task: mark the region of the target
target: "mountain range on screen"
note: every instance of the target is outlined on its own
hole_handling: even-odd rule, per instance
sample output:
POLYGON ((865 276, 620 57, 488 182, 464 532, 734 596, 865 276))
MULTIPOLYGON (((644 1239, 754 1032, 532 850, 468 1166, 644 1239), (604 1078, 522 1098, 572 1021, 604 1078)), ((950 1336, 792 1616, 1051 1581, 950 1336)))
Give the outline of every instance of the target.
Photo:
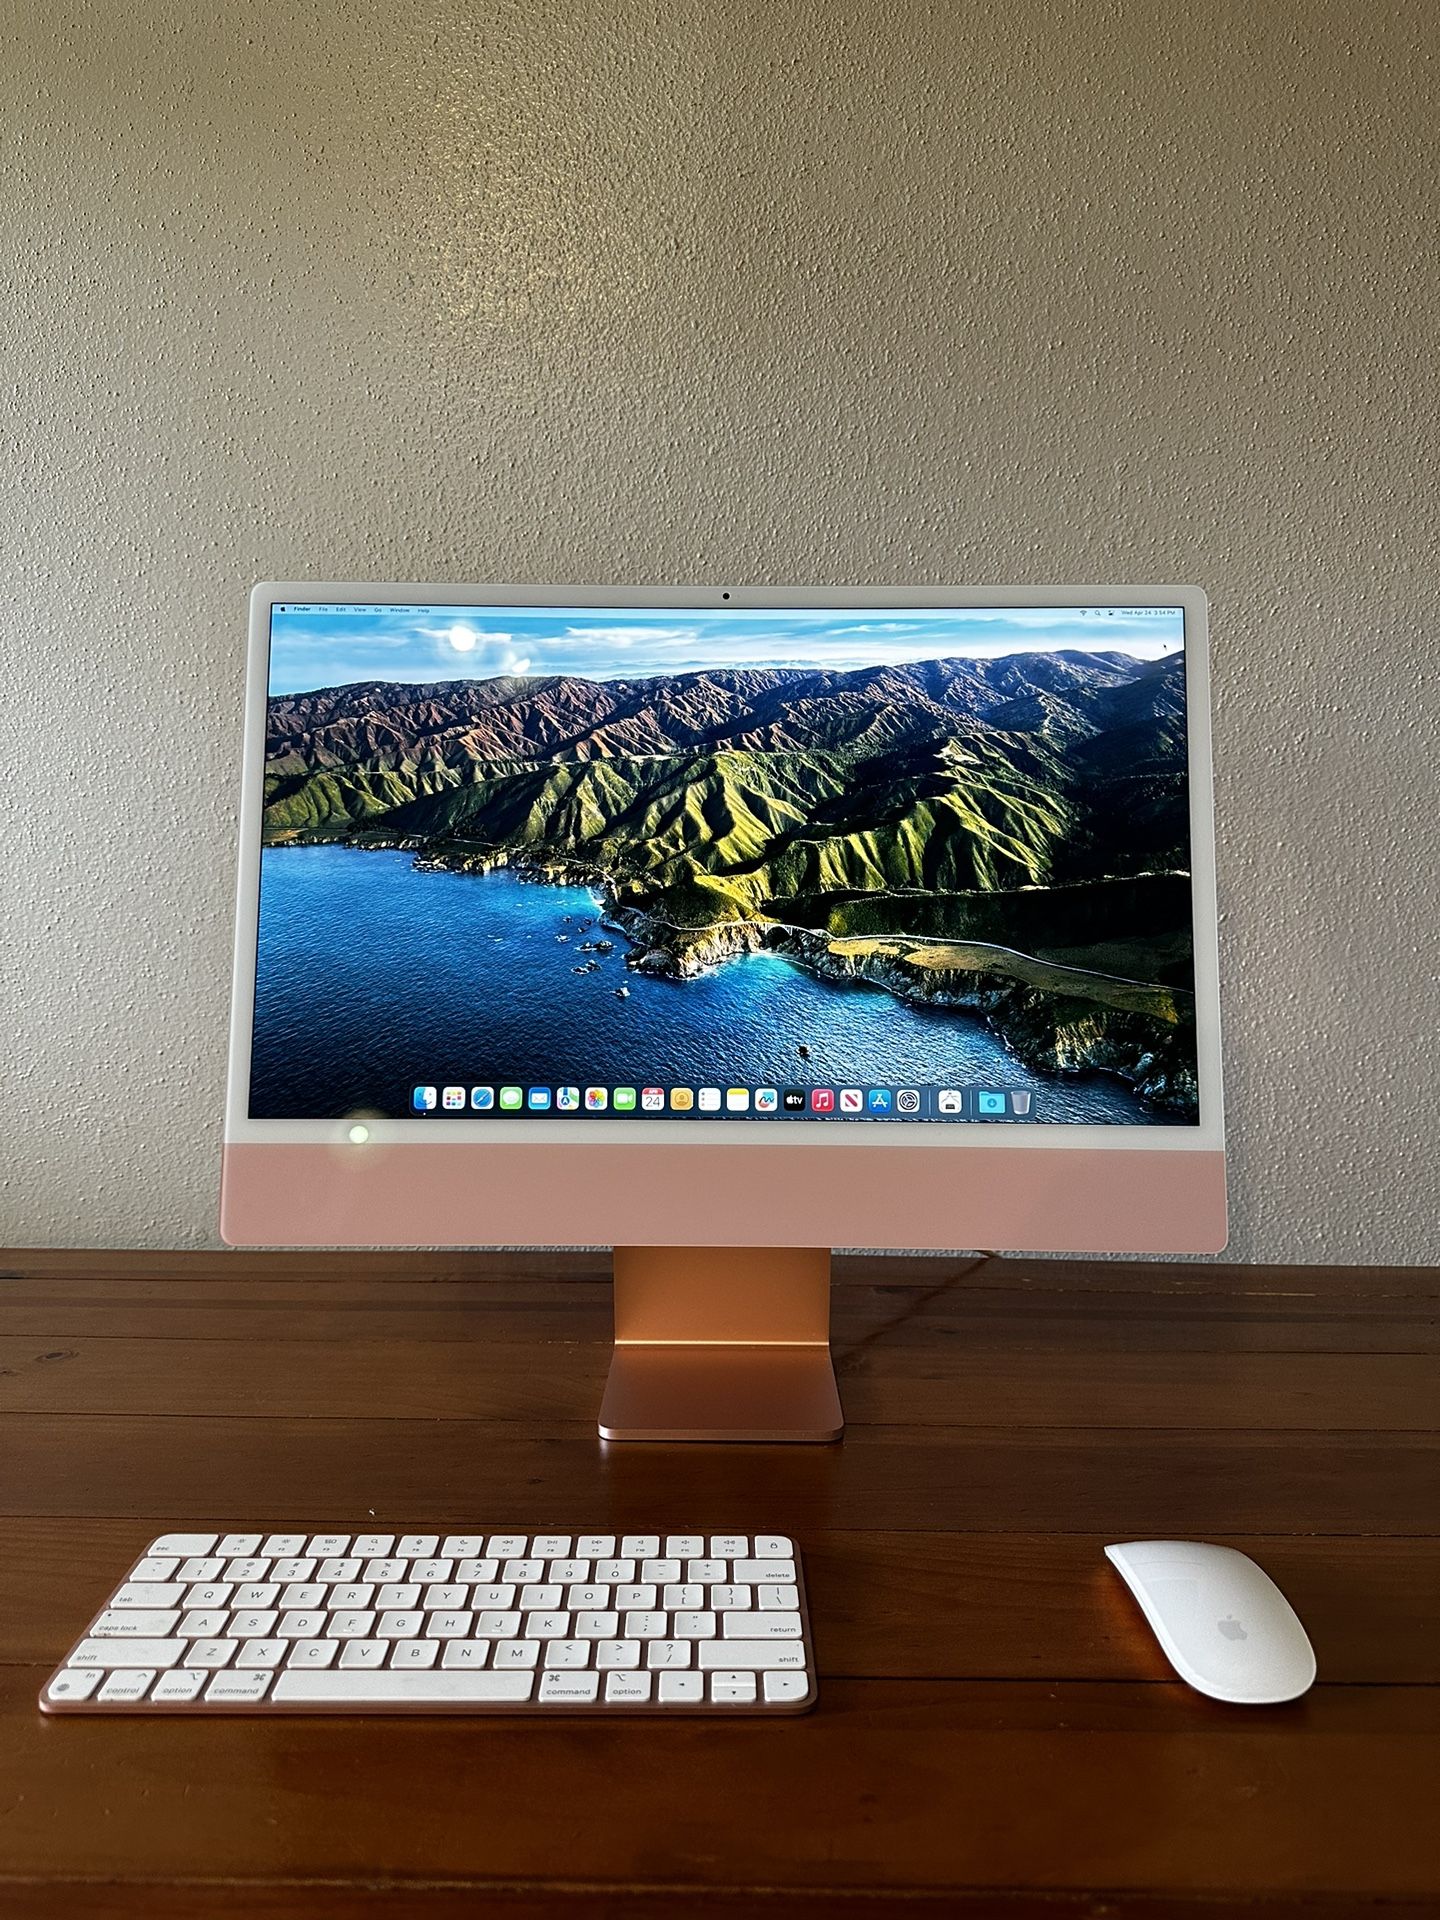
POLYGON ((264 832, 268 847, 329 841, 413 849, 418 864, 594 884, 636 970, 684 978, 767 947, 834 979, 854 979, 986 1021, 1027 1064, 1056 1073, 1114 1071, 1177 1121, 1196 1118, 1184 659, 1050 648, 989 658, 953 657, 840 671, 808 666, 721 668, 603 681, 556 675, 409 683, 366 681, 271 697, 268 708, 264 832))

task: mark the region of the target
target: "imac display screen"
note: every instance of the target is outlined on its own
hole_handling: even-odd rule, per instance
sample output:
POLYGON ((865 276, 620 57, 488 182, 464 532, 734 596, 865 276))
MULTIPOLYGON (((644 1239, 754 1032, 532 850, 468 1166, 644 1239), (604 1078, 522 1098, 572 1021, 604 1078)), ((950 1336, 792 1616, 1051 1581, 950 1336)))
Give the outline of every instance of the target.
POLYGON ((1198 1122, 1183 615, 1180 607, 649 608, 282 603, 271 609, 261 868, 249 1110, 253 1118, 409 1117, 441 1127, 459 1117, 726 1120, 843 1124, 1192 1126, 1198 1122))

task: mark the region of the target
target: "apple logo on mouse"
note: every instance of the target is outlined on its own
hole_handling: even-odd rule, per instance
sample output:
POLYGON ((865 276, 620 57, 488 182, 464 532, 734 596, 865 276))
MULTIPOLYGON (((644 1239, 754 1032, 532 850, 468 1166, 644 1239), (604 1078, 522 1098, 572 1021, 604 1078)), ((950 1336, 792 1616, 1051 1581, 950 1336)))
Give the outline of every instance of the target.
POLYGON ((1231 1615, 1219 1620, 1217 1624, 1220 1633, 1229 1640, 1236 1641, 1244 1640, 1248 1637, 1246 1631, 1239 1621, 1231 1615))

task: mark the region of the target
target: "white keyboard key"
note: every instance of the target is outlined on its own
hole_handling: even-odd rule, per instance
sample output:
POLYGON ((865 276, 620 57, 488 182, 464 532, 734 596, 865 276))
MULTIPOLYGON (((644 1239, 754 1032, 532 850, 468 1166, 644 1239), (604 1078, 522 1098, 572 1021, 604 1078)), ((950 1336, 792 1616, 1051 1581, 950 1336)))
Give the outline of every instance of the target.
POLYGON ((425 1558, 435 1555, 438 1544, 438 1535, 430 1534, 409 1534, 400 1536, 395 1547, 395 1555, 408 1558, 425 1558))
POLYGON ((237 1583, 261 1582, 268 1579, 271 1571, 272 1562, 264 1557, 253 1558, 232 1558, 225 1561, 222 1578, 237 1583))
POLYGON ((783 1584, 761 1586, 755 1590, 757 1595, 756 1604, 761 1611, 775 1611, 796 1610, 799 1606, 799 1586, 783 1584))
POLYGON ((231 1596, 230 1605, 238 1609, 272 1607, 279 1595, 279 1582, 265 1581, 238 1585, 231 1596))
POLYGON ((450 1610, 464 1607, 468 1598, 469 1590, 465 1584, 437 1584, 426 1587, 421 1603, 421 1609, 427 1612, 450 1610))
POLYGON ((587 1582, 591 1579, 592 1561, 588 1558, 575 1558, 563 1559, 557 1558, 551 1560, 548 1567, 547 1580, 564 1585, 587 1582))
POLYGON ((672 1632, 675 1638, 685 1640, 708 1639, 715 1637, 717 1630, 717 1614, 708 1610, 677 1611, 674 1616, 672 1632))
POLYGON ((723 1634, 728 1639, 777 1640, 799 1640, 802 1632, 799 1612, 791 1611, 763 1611, 751 1613, 728 1612, 723 1615, 723 1634))
POLYGON ((154 1703, 184 1704, 192 1701, 198 1697, 206 1683, 205 1671, 188 1669, 175 1669, 161 1674, 152 1689, 149 1698, 154 1703))
MULTIPOLYGON (((197 1637, 224 1632, 228 1637, 245 1639, 262 1638, 270 1635, 279 1617, 277 1609, 272 1608, 241 1610, 231 1613, 225 1626, 206 1629, 192 1628, 182 1622, 182 1631, 195 1633, 197 1637)), ((204 1617, 226 1622, 223 1612, 204 1617)))
POLYGON ((104 1677, 104 1670, 99 1668, 67 1667, 52 1678, 47 1687, 47 1697, 53 1700, 83 1701, 89 1698, 104 1677))
POLYGON ((524 1534, 497 1534, 488 1537, 485 1547, 486 1555, 502 1560, 523 1556, 527 1550, 528 1536, 524 1534))
POLYGON ((339 1584, 332 1586, 325 1604, 329 1611, 350 1611, 370 1608, 374 1599, 375 1589, 373 1583, 361 1583, 339 1584))
POLYGON ((216 1555, 186 1558, 177 1570, 176 1578, 184 1582, 212 1582, 221 1579, 224 1573, 225 1557, 216 1555))
POLYGON ((282 1664, 290 1644, 282 1639, 262 1639, 258 1638, 244 1641, 234 1663, 236 1669, 258 1668, 274 1668, 282 1664))
POLYGON ((624 1637, 645 1640, 663 1639, 668 1631, 668 1616, 662 1611, 630 1611, 625 1614, 623 1631, 624 1637))
POLYGON ((615 1537, 611 1535, 594 1534, 577 1536, 574 1552, 578 1555, 592 1558, 613 1556, 615 1549, 615 1537))
MULTIPOLYGON (((439 1548, 440 1554, 454 1559, 467 1559, 482 1555, 484 1551, 484 1536, 452 1534, 444 1537, 439 1548)), ((477 1579, 483 1576, 470 1576, 477 1579)))
MULTIPOLYGON (((264 1555, 272 1558, 297 1556, 304 1553, 307 1539, 306 1534, 272 1534, 265 1539, 259 1550, 264 1555)), ((208 1547, 199 1551, 208 1551, 208 1547)))
POLYGON ((531 1612, 525 1617, 524 1637, 544 1640, 568 1637, 571 1616, 562 1611, 531 1612))
POLYGON ((742 1584, 754 1584, 783 1582, 793 1584, 797 1578, 796 1568, 793 1559, 770 1558, 734 1562, 732 1570, 734 1582, 742 1584))
POLYGON ((728 1578, 729 1570, 728 1563, 722 1559, 692 1559, 686 1562, 684 1578, 688 1583, 698 1583, 707 1585, 725 1582, 728 1578))
POLYGON ((340 1654, 339 1665, 342 1669, 362 1669, 371 1670, 382 1666, 389 1652, 391 1643, 380 1640, 360 1640, 344 1643, 340 1654))
POLYGON ((370 1636, 376 1623, 376 1613, 369 1609, 338 1610, 330 1614, 326 1632, 328 1638, 342 1640, 364 1639, 370 1636))
POLYGON ((706 1545, 704 1536, 683 1534, 667 1536, 664 1542, 664 1554, 668 1557, 684 1560, 705 1555, 706 1545))
POLYGON ((184 1663, 187 1667, 208 1670, 218 1670, 228 1665, 240 1643, 228 1638, 197 1640, 191 1643, 184 1663))
POLYGON ((497 1583, 476 1584, 470 1594, 469 1603, 475 1610, 490 1609, 511 1609, 515 1606, 516 1588, 513 1583, 497 1583))
POLYGON ((315 1582, 295 1582, 286 1586, 282 1592, 279 1604, 284 1609, 317 1609, 323 1606, 328 1588, 326 1584, 315 1582))
POLYGON ((499 1562, 493 1558, 471 1558, 457 1559, 454 1578, 459 1581, 484 1585, 495 1582, 498 1574, 499 1562))
POLYGON ((680 1560, 676 1558, 652 1558, 642 1562, 639 1572, 640 1581, 660 1585, 671 1582, 676 1582, 681 1579, 682 1567, 680 1560))
POLYGON ((708 1604, 715 1611, 728 1611, 733 1609, 750 1610, 754 1604, 754 1589, 749 1585, 728 1584, 711 1587, 708 1604))
POLYGON ((652 1677, 648 1672, 636 1672, 613 1670, 607 1674, 605 1689, 606 1704, 633 1705, 647 1705, 651 1697, 652 1677))
POLYGON ((795 1550, 793 1540, 785 1536, 762 1536, 755 1536, 753 1557, 757 1559, 793 1559, 795 1550))
POLYGON ((282 1583, 311 1581, 318 1561, 313 1555, 275 1558, 269 1571, 272 1578, 282 1583))
POLYGON ((596 1672, 564 1672, 551 1670, 541 1674, 537 1698, 543 1704, 592 1704, 598 1696, 599 1676, 596 1672))
POLYGON ((100 1688, 97 1697, 99 1701, 110 1703, 131 1703, 141 1701, 156 1678, 154 1669, 132 1669, 114 1670, 100 1688))
POLYGON ((232 1533, 222 1536, 216 1545, 215 1551, 223 1557, 250 1557, 259 1553, 263 1536, 257 1533, 232 1533))
POLYGON ((393 1553, 394 1535, 379 1533, 357 1535, 351 1543, 351 1553, 362 1558, 382 1557, 393 1553))
POLYGON ((218 1537, 213 1533, 177 1533, 164 1535, 152 1542, 148 1550, 151 1555, 161 1556, 172 1555, 182 1558, 212 1553, 218 1537))
POLYGON ((616 1585, 611 1602, 622 1610, 649 1610, 655 1607, 658 1591, 654 1583, 633 1583, 616 1585))
POLYGON ((308 1552, 315 1557, 335 1557, 346 1556, 351 1553, 351 1535, 333 1533, 331 1534, 317 1534, 311 1537, 308 1543, 308 1552))
POLYGON ((99 1638, 131 1638, 164 1637, 173 1633, 181 1616, 179 1609, 151 1610, 125 1610, 107 1609, 99 1617, 90 1630, 92 1636, 99 1638))
POLYGON ((113 1639, 85 1638, 71 1653, 68 1664, 81 1667, 98 1667, 111 1670, 133 1665, 142 1660, 148 1667, 159 1670, 171 1668, 178 1663, 188 1644, 186 1640, 177 1638, 113 1639))
POLYGON ((472 1630, 474 1616, 470 1611, 458 1610, 454 1611, 436 1611, 428 1614, 425 1632, 427 1638, 446 1640, 467 1638, 472 1630))
POLYGON ((495 1703, 516 1705, 528 1702, 535 1682, 529 1672, 420 1672, 387 1670, 380 1672, 335 1671, 327 1673, 283 1672, 276 1683, 273 1698, 276 1703, 352 1706, 362 1711, 376 1705, 426 1705, 495 1703))
POLYGON ((438 1642, 426 1640, 405 1640, 394 1644, 390 1662, 391 1669, 408 1671, 433 1667, 439 1655, 438 1642))
POLYGON ((584 1669, 590 1667, 590 1643, 582 1640, 550 1640, 545 1645, 543 1664, 548 1669, 584 1669))
POLYGON ((638 1560, 658 1556, 660 1549, 660 1536, 647 1534, 622 1535, 619 1551, 621 1556, 638 1560))
POLYGON ((406 1581, 409 1567, 409 1559, 381 1557, 372 1557, 364 1563, 361 1573, 362 1580, 374 1584, 383 1584, 406 1581))
POLYGON ((358 1557, 330 1557, 321 1560, 316 1570, 316 1580, 329 1584, 348 1584, 356 1581, 363 1563, 358 1557))
POLYGON ((688 1705, 700 1703, 704 1698, 704 1676, 696 1672, 662 1672, 658 1677, 657 1697, 661 1705, 688 1705))
POLYGON ((384 1611, 400 1610, 405 1611, 417 1609, 420 1601, 421 1589, 417 1582, 389 1582, 380 1585, 375 1595, 375 1603, 378 1609, 384 1611))
POLYGON ((500 1576, 503 1581, 520 1585, 543 1581, 545 1572, 545 1562, 539 1559, 510 1557, 503 1562, 500 1576))
POLYGON ((535 1667, 539 1657, 540 1643, 534 1640, 508 1639, 493 1646, 491 1665, 494 1670, 527 1670, 535 1667))
POLYGON ((607 1640, 596 1643, 595 1652, 595 1666, 601 1670, 625 1670, 637 1668, 640 1662, 641 1646, 637 1640, 607 1640))
POLYGON ((673 1611, 679 1609, 698 1610, 704 1608, 705 1590, 702 1584, 673 1583, 665 1586, 660 1597, 660 1605, 667 1610, 673 1611))
POLYGON ((223 1609, 198 1609, 184 1614, 175 1630, 180 1636, 190 1638, 210 1638, 233 1634, 234 1613, 223 1609))
POLYGON ((553 1611, 563 1605, 563 1588, 558 1583, 529 1583, 521 1589, 518 1604, 522 1610, 540 1609, 553 1611))
POLYGON ((303 1640, 291 1646, 286 1665, 288 1669, 323 1669, 332 1666, 339 1650, 336 1642, 328 1640, 303 1640))
POLYGON ((508 1640, 516 1637, 520 1634, 521 1615, 518 1610, 502 1609, 498 1610, 479 1610, 476 1617, 476 1634, 495 1639, 508 1640))
POLYGON ((172 1579, 180 1563, 176 1556, 149 1556, 140 1560, 133 1569, 130 1576, 132 1580, 140 1580, 167 1581, 172 1579))
POLYGON ((447 1583, 451 1581, 453 1570, 453 1560, 444 1558, 433 1557, 414 1560, 410 1570, 410 1580, 424 1584, 447 1583))
POLYGON ((205 1695, 206 1702, 240 1704, 252 1704, 263 1699, 274 1675, 267 1670, 219 1672, 211 1681, 205 1695))
POLYGON ((710 1536, 709 1551, 714 1558, 730 1561, 751 1557, 751 1539, 746 1534, 710 1536))
POLYGON ((481 1668, 486 1665, 490 1650, 490 1643, 484 1639, 474 1640, 453 1640, 445 1644, 441 1658, 441 1666, 448 1670, 481 1668))
POLYGON ((122 1585, 112 1597, 111 1606, 116 1609, 161 1609, 179 1606, 185 1592, 185 1584, 181 1582, 140 1581, 132 1580, 122 1585))
POLYGON ((705 1669, 766 1670, 803 1670, 807 1664, 803 1641, 782 1641, 770 1642, 717 1640, 712 1642, 696 1642, 700 1666, 705 1669))
POLYGON ((651 1670, 689 1668, 692 1663, 692 1643, 685 1640, 668 1640, 662 1639, 649 1642, 646 1647, 646 1667, 651 1670))
POLYGON ((593 1581, 613 1584, 633 1582, 635 1575, 635 1562, 633 1558, 601 1558, 596 1560, 592 1570, 593 1581))
POLYGON ((767 1703, 778 1704, 804 1699, 809 1689, 808 1675, 803 1672, 781 1672, 767 1671, 763 1676, 764 1697, 767 1703))
POLYGON ((194 1584, 189 1587, 184 1604, 189 1608, 222 1608, 232 1603, 233 1584, 228 1582, 215 1582, 206 1584, 194 1584))
POLYGON ((282 1614, 278 1626, 279 1636, 297 1640, 315 1637, 323 1633, 327 1622, 326 1613, 318 1610, 294 1610, 282 1614))
POLYGON ((577 1611, 573 1616, 573 1634, 578 1639, 595 1641, 613 1639, 619 1631, 619 1613, 612 1610, 577 1611))
POLYGON ((609 1608, 611 1601, 611 1589, 608 1584, 602 1585, 571 1585, 566 1592, 564 1604, 573 1612, 603 1610, 609 1608))
POLYGON ((549 1560, 569 1557, 572 1551, 572 1536, 559 1534, 539 1534, 533 1537, 530 1548, 531 1557, 549 1560))
POLYGON ((756 1675, 752 1672, 727 1672, 717 1671, 711 1675, 710 1696, 715 1705, 746 1705, 755 1703, 757 1695, 756 1675))
POLYGON ((381 1612, 375 1629, 377 1637, 388 1640, 408 1639, 421 1633, 425 1616, 420 1611, 398 1610, 381 1612))

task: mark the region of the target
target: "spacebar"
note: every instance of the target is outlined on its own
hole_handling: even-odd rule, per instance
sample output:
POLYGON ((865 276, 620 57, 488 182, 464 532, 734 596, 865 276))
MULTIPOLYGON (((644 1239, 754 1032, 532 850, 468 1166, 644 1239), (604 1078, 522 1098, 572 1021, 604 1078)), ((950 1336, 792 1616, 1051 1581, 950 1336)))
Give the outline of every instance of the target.
POLYGON ((453 1671, 377 1671, 285 1670, 277 1678, 270 1698, 276 1703, 373 1705, 408 1704, 524 1703, 529 1700, 533 1685, 533 1674, 525 1670, 477 1672, 453 1671))

